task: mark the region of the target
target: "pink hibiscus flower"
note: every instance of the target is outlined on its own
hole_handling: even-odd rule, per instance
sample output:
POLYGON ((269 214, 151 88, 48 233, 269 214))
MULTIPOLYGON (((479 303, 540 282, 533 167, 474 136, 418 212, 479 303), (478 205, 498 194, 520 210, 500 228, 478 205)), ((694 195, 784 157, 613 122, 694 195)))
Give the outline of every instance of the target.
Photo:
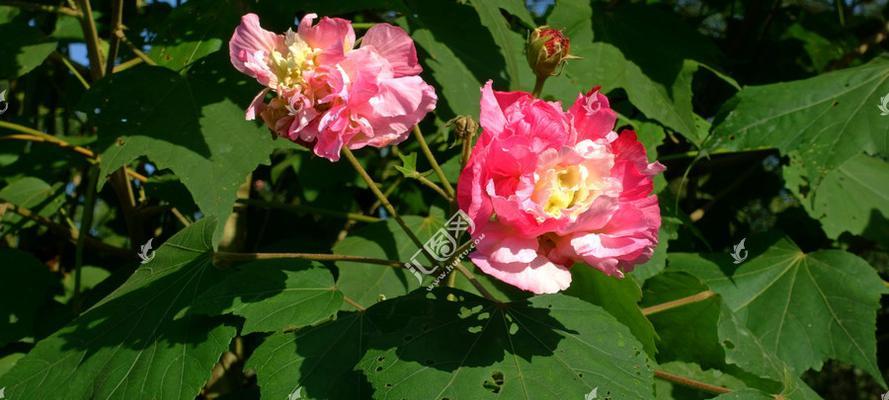
POLYGON ((400 28, 384 23, 375 25, 367 31, 358 48, 354 48, 356 38, 350 22, 339 18, 322 18, 316 26, 312 24, 317 15, 306 14, 295 32, 291 30, 282 35, 264 30, 255 14, 245 14, 230 41, 230 59, 235 68, 266 86, 253 100, 246 113, 246 119, 253 120, 258 114, 276 134, 312 148, 315 154, 337 162, 343 145, 352 150, 368 146, 380 147, 399 143, 406 138, 410 129, 435 107, 437 99, 434 89, 417 75, 423 70, 418 63, 414 45, 410 37, 400 28), (270 90, 275 97, 267 104, 264 99, 270 90))
POLYGON ((657 234, 661 221, 657 197, 651 194, 653 188, 652 177, 665 168, 659 163, 648 163, 645 150, 633 131, 625 131, 619 135, 613 131, 616 117, 606 97, 595 90, 580 96, 568 112, 563 111, 560 103, 543 101, 523 92, 494 92, 489 81, 482 90, 480 122, 484 129, 459 180, 458 197, 459 207, 472 218, 477 228, 471 234, 475 238, 484 236, 470 258, 484 272, 519 288, 536 293, 553 293, 567 288, 571 281, 570 267, 576 262, 585 263, 610 275, 620 277, 651 257, 658 242, 657 234))

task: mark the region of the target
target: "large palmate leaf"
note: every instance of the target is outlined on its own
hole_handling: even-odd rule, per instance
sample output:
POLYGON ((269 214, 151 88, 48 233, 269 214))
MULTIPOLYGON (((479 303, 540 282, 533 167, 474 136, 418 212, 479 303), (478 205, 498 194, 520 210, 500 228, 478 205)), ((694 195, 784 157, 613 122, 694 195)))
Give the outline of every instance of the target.
POLYGON ((264 398, 285 398, 295 393, 310 399, 367 398, 370 392, 374 398, 416 399, 467 398, 551 399, 581 398, 596 388, 603 398, 652 399, 653 374, 639 344, 628 330, 600 308, 569 296, 551 295, 513 303, 499 304, 459 291, 437 291, 418 293, 378 303, 363 313, 343 313, 337 321, 287 334, 273 335, 260 346, 248 362, 248 366, 256 369, 258 381, 264 398), (460 302, 446 300, 448 294, 456 295, 460 302))
POLYGON ((277 331, 283 328, 294 329, 331 319, 336 313, 342 303, 342 294, 334 288, 333 278, 326 268, 305 262, 289 260, 268 260, 248 263, 239 267, 240 271, 228 275, 225 279, 202 294, 189 311, 194 314, 218 315, 224 313, 231 313, 245 318, 242 334, 260 331, 277 331))
POLYGON ((811 216, 819 219, 825 232, 829 237, 835 238, 845 231, 877 240, 885 240, 889 222, 889 188, 886 184, 889 180, 889 163, 879 158, 860 154, 851 158, 827 174, 816 190, 809 197, 809 201, 801 202, 811 216))
POLYGON ((790 241, 783 238, 761 254, 748 260, 728 277, 719 268, 728 269, 731 264, 724 256, 712 258, 717 263, 696 255, 671 255, 671 266, 675 261, 679 268, 697 276, 719 294, 732 312, 738 315, 765 350, 784 361, 793 372, 800 373, 810 368, 819 369, 826 358, 833 358, 851 363, 866 371, 882 383, 882 378, 876 363, 876 349, 873 329, 881 295, 887 292, 878 275, 864 260, 847 252, 836 250, 824 250, 806 254, 790 241))
POLYGON ((651 323, 642 313, 637 303, 642 299, 641 289, 634 279, 619 279, 609 276, 594 268, 582 264, 578 264, 571 268, 572 282, 565 294, 571 295, 602 307, 627 327, 641 343, 646 353, 653 358, 656 352, 655 341, 657 335, 651 323))
POLYGON ((529 69, 524 52, 525 41, 522 35, 510 29, 509 25, 501 13, 501 9, 519 17, 521 21, 529 26, 534 26, 535 24, 529 13, 520 0, 472 0, 470 2, 478 14, 481 22, 491 33, 506 63, 506 72, 509 79, 509 86, 501 89, 520 90, 529 90, 533 85, 533 79, 530 74, 524 73, 529 69))
POLYGON ((772 351, 757 337, 744 326, 742 321, 727 306, 723 304, 720 314, 718 325, 718 334, 726 353, 726 362, 737 366, 758 376, 770 379, 780 384, 780 398, 791 400, 817 400, 821 398, 799 378, 789 366, 772 351))
MULTIPOLYGON (((648 58, 640 56, 635 60, 625 57, 622 46, 626 46, 633 56, 647 53, 637 50, 643 47, 650 48, 652 43, 642 43, 636 34, 624 36, 620 25, 610 25, 609 35, 601 35, 615 43, 593 41, 593 25, 589 20, 593 14, 590 2, 573 1, 558 2, 547 23, 556 28, 563 28, 572 40, 572 54, 582 58, 567 63, 563 76, 551 79, 544 91, 567 103, 573 102, 578 92, 585 92, 597 85, 601 85, 604 92, 609 92, 617 88, 623 88, 634 106, 647 116, 682 134, 699 145, 707 134, 696 127, 696 118, 691 105, 692 94, 691 87, 692 77, 702 63, 696 59, 711 59, 713 56, 690 52, 674 53, 669 64, 653 62, 648 58), (639 61, 650 67, 650 71, 640 68, 639 61)), ((656 40, 685 41, 690 34, 677 34, 671 29, 664 28, 653 34, 659 24, 649 26, 641 25, 656 40)), ((634 13, 650 14, 645 7, 630 7, 634 13)), ((704 43, 694 47, 708 48, 704 43)))
POLYGON ((743 88, 729 104, 724 120, 714 126, 715 145, 732 150, 747 150, 767 148, 776 148, 791 158, 791 164, 797 166, 799 178, 790 183, 790 188, 799 194, 801 186, 807 185, 814 189, 828 173, 863 151, 869 154, 889 154, 889 117, 883 116, 878 108, 881 104, 881 97, 889 91, 889 57, 881 56, 862 66, 824 74, 809 79, 743 88))
POLYGON ((652 399, 653 375, 641 346, 627 329, 599 307, 569 296, 549 295, 514 303, 498 304, 467 294, 456 293, 457 302, 446 300, 446 290, 413 295, 410 299, 392 304, 392 317, 381 329, 382 335, 370 341, 370 348, 359 365, 376 392, 374 398, 425 399, 436 398, 471 399, 554 399, 581 398, 595 390, 605 398, 652 399))
POLYGON ((192 0, 174 9, 172 13, 165 19, 164 29, 152 43, 150 55, 160 65, 175 70, 179 70, 190 65, 194 62, 221 49, 231 35, 241 16, 246 12, 242 3, 228 0, 192 0))
MULTIPOLYGON (((662 362, 671 361, 695 362, 705 368, 723 368, 725 356, 717 335, 717 325, 720 309, 720 300, 715 297, 646 316, 653 325, 659 337, 658 346, 658 360, 662 362)), ((672 272, 673 258, 671 253, 669 261, 671 265, 665 272, 646 281, 643 292, 643 306, 652 306, 694 295, 707 289, 697 278, 681 272, 672 272)))
POLYGON ((246 367, 255 369, 262 398, 281 399, 299 398, 304 399, 357 399, 368 398, 371 391, 365 379, 360 373, 352 372, 354 367, 367 349, 366 337, 377 329, 373 321, 381 316, 375 307, 365 312, 341 312, 337 320, 319 326, 309 327, 293 332, 271 335, 257 348, 248 361, 246 367))
MULTIPOLYGON (((403 0, 405 16, 401 23, 404 28, 408 30, 418 46, 427 56, 420 59, 426 69, 424 75, 431 76, 438 85, 439 103, 438 113, 440 117, 449 118, 453 114, 478 115, 481 84, 486 80, 493 79, 498 87, 505 89, 508 85, 510 77, 504 73, 507 65, 490 31, 480 24, 479 16, 471 6, 451 1, 403 0), (459 21, 459 29, 455 29, 454 21, 459 21), (451 113, 447 113, 445 109, 450 109, 451 113), (440 17, 447 14, 447 18, 440 17)), ((497 21, 492 14, 487 14, 486 21, 506 30, 504 20, 497 21)), ((494 5, 482 4, 485 9, 498 11, 494 5)), ((504 37, 510 37, 505 31, 500 30, 504 37)), ((521 51, 521 48, 509 51, 521 51)))
POLYGON ((40 307, 49 299, 53 285, 57 285, 57 280, 45 265, 29 254, 15 249, 0 249, 0 309, 0 347, 12 342, 33 335, 35 322, 38 320, 40 307))
MULTIPOLYGON (((104 176, 143 155, 159 167, 171 169, 189 190, 203 214, 224 220, 231 213, 237 190, 247 176, 259 163, 267 163, 274 144, 269 133, 252 122, 244 120, 244 109, 258 88, 230 67, 226 54, 218 52, 201 60, 184 77, 162 67, 137 67, 109 77, 99 82, 87 94, 80 105, 98 129, 99 140, 96 145, 101 155, 101 172, 104 176)), ((217 227, 217 238, 222 227, 217 227)))
POLYGON ((176 234, 158 249, 152 261, 139 268, 122 286, 67 326, 40 342, 6 374, 0 377, 0 387, 6 387, 6 396, 11 399, 131 399, 142 398, 165 399, 194 399, 209 376, 209 371, 227 347, 236 330, 208 318, 181 315, 205 289, 223 275, 211 264, 212 238, 215 220, 205 219, 176 234))
MULTIPOLYGON (((352 262, 337 262, 339 273, 337 288, 363 306, 368 307, 381 300, 405 294, 421 285, 413 275, 402 268, 352 262)), ((395 221, 391 220, 378 222, 357 230, 335 245, 333 249, 334 253, 408 262, 418 249, 395 221)), ((431 237, 433 232, 440 228, 444 222, 440 217, 431 216, 427 217, 405 216, 404 221, 421 240, 431 237)), ((417 260, 428 265, 426 258, 421 255, 417 260)), ((350 305, 345 309, 353 309, 350 305)))
POLYGON ((27 17, 20 15, 17 9, 5 6, 0 6, 0 44, 0 54, 4 54, 0 61, 0 78, 7 79, 14 79, 26 74, 42 63, 57 47, 57 42, 48 38, 38 29, 29 25, 27 17))

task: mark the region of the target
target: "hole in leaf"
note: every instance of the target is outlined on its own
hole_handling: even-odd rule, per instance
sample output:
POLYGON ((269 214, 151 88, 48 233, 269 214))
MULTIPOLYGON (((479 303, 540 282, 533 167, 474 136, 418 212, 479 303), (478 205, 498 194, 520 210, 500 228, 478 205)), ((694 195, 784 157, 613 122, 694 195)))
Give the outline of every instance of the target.
POLYGON ((495 371, 491 374, 491 378, 486 380, 483 384, 483 387, 488 390, 495 394, 499 393, 504 382, 504 374, 500 371, 495 371))

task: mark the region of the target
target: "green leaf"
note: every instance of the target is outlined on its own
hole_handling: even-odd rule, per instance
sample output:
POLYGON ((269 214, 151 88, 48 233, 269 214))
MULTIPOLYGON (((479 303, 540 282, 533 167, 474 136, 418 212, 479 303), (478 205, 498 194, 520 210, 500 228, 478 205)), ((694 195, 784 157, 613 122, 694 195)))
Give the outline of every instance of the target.
POLYGON ((547 24, 556 27, 567 27, 566 32, 572 40, 572 54, 582 58, 567 63, 562 76, 549 80, 544 91, 569 104, 575 100, 578 92, 585 92, 599 84, 605 93, 621 87, 626 91, 631 103, 645 115, 680 133, 696 144, 701 144, 707 135, 696 127, 696 116, 692 109, 692 79, 701 64, 700 60, 710 60, 714 58, 712 45, 687 30, 663 27, 664 13, 655 11, 650 6, 636 6, 620 7, 620 13, 643 17, 648 23, 630 27, 616 17, 609 17, 596 31, 597 39, 607 41, 591 43, 593 24, 586 19, 594 14, 590 2, 565 1, 556 4, 547 24), (664 45, 654 46, 670 54, 666 60, 647 56, 652 50, 652 41, 664 41, 664 45), (668 43, 681 43, 677 46, 669 47, 668 43), (694 42, 694 46, 689 46, 688 40, 694 42), (612 18, 619 22, 611 22, 612 18))
POLYGON ((774 397, 760 391, 752 389, 742 389, 744 390, 733 391, 730 393, 723 394, 716 397, 712 400, 773 400, 774 397))
POLYGON ((553 28, 563 30, 564 34, 568 35, 573 46, 581 45, 582 46, 590 44, 593 39, 592 19, 593 15, 593 11, 589 0, 558 0, 551 12, 547 20, 547 24, 553 28))
POLYGON ((628 327, 633 334, 641 343, 646 353, 653 358, 656 352, 655 342, 657 335, 651 323, 642 313, 637 303, 642 299, 642 291, 634 279, 618 279, 606 275, 597 269, 582 264, 578 264, 571 268, 572 284, 564 293, 573 296, 602 307, 623 324, 628 327))
MULTIPOLYGON (((0 190, 0 199, 18 206, 26 208, 37 215, 48 218, 53 216, 66 201, 63 183, 57 183, 51 186, 41 179, 33 177, 24 177, 14 181, 0 190)), ((10 227, 0 227, 0 231, 15 231, 21 228, 33 226, 34 222, 13 213, 5 213, 2 218, 2 224, 10 227)))
MULTIPOLYGON (((724 364, 724 352, 720 344, 716 328, 720 310, 720 299, 713 297, 712 298, 653 314, 647 315, 660 339, 658 343, 658 360, 662 362, 671 361, 695 362, 705 368, 722 368, 724 364)), ((669 254, 670 265, 665 272, 646 281, 643 292, 643 306, 647 307, 668 302, 697 294, 707 289, 697 278, 681 272, 671 272, 675 263, 673 254, 669 254)))
POLYGON ((597 386, 599 395, 607 393, 615 398, 652 399, 653 374, 639 344, 626 328, 600 308, 569 296, 551 295, 500 305, 460 291, 435 290, 396 298, 376 304, 364 312, 342 313, 336 321, 290 333, 272 335, 263 342, 247 362, 247 368, 255 369, 263 398, 286 398, 296 393, 307 399, 343 399, 368 398, 371 391, 375 398, 472 398, 519 398, 544 399, 581 398, 597 386), (458 296, 459 302, 446 300, 448 293, 458 296), (547 383, 556 379, 560 383, 557 387, 547 383))
POLYGON ((0 347, 23 338, 33 336, 35 324, 38 320, 40 308, 49 300, 53 288, 58 285, 57 280, 45 265, 31 255, 16 249, 7 249, 0 249, 0 307, 0 347))
POLYGON ((782 239, 761 254, 747 260, 730 277, 721 271, 731 269, 731 264, 725 255, 709 257, 684 256, 681 269, 697 276, 720 295, 733 313, 737 313, 767 353, 775 355, 786 363, 793 372, 801 373, 810 368, 819 369, 825 359, 832 358, 850 363, 868 372, 879 382, 883 382, 876 360, 875 322, 881 295, 889 292, 878 275, 865 261, 854 255, 840 250, 822 250, 807 254, 787 239, 782 239))
POLYGON ((809 190, 815 190, 827 174, 863 151, 869 154, 889 154, 889 124, 878 108, 881 104, 881 97, 889 91, 889 57, 881 56, 862 66, 828 73, 804 80, 746 87, 727 103, 724 120, 715 125, 713 146, 735 151, 775 148, 791 158, 791 165, 798 168, 801 179, 790 185, 791 190, 799 194, 804 186, 809 186, 809 190))
MULTIPOLYGON (((402 268, 351 262, 336 262, 339 272, 337 286, 341 291, 364 307, 368 307, 381 300, 406 294, 420 286, 414 276, 402 268)), ((405 261, 410 259, 419 249, 409 238, 394 220, 390 219, 385 221, 371 224, 357 230, 334 246, 333 252, 337 254, 352 255, 384 259, 405 261)), ((406 223, 422 241, 428 238, 445 223, 441 218, 409 216, 402 217, 406 223)), ((427 259, 421 255, 417 260, 426 265, 427 259)), ((349 306, 343 307, 347 309, 353 309, 349 306)))
POLYGON ((371 390, 364 377, 352 370, 367 349, 366 337, 375 330, 374 320, 382 317, 375 307, 365 312, 341 313, 336 320, 319 326, 308 327, 294 332, 274 334, 266 338, 247 361, 246 368, 255 369, 262 399, 288 399, 298 392, 301 399, 343 400, 368 398, 371 390))
POLYGON ((831 238, 837 238, 843 232, 866 236, 878 241, 885 240, 885 231, 889 225, 889 192, 886 185, 889 180, 889 163, 881 159, 860 154, 851 158, 835 169, 829 172, 815 191, 803 198, 802 204, 811 216, 820 220, 825 233, 831 238))
POLYGON ((686 61, 673 85, 665 85, 657 83, 644 74, 640 68, 630 61, 615 46, 605 43, 597 42, 583 47, 579 46, 573 53, 582 58, 567 62, 564 73, 567 80, 576 88, 570 98, 560 97, 562 101, 572 103, 579 91, 587 91, 594 86, 601 85, 603 92, 607 93, 618 88, 624 88, 632 104, 648 117, 656 120, 677 131, 696 143, 702 142, 704 138, 696 127, 691 105, 691 79, 699 65, 692 61, 686 61))
POLYGON ((152 261, 142 266, 117 290, 71 323, 51 336, 39 342, 27 356, 18 361, 11 371, 0 378, 0 387, 5 387, 9 399, 126 399, 143 398, 191 400, 195 398, 208 378, 210 370, 228 346, 236 330, 211 319, 181 316, 205 288, 225 275, 212 265, 210 257, 215 220, 207 218, 176 234, 158 249, 152 261))
POLYGON ((287 260, 270 260, 247 263, 239 267, 239 271, 229 275, 223 280, 203 293, 188 312, 193 314, 216 315, 231 313, 246 318, 241 334, 263 331, 278 331, 284 329, 294 329, 328 320, 334 316, 342 304, 343 300, 342 293, 335 289, 332 276, 326 268, 306 262, 287 260))
MULTIPOLYGON (((734 392, 743 389, 747 386, 743 381, 732 375, 717 369, 702 369, 701 366, 695 363, 681 362, 669 362, 658 365, 659 369, 667 372, 686 377, 699 381, 729 389, 734 392)), ((697 390, 679 385, 672 384, 670 390, 673 398, 683 399, 691 397, 687 395, 691 393, 696 394, 697 390)), ((662 394, 658 392, 659 397, 662 394)))
POLYGON ((413 152, 409 154, 398 153, 398 156, 402 162, 402 166, 394 165, 395 169, 399 171, 404 177, 408 178, 412 178, 418 175, 419 173, 416 166, 417 158, 417 154, 413 152))
POLYGON ((489 79, 494 79, 498 87, 506 87, 508 83, 507 77, 504 73, 507 64, 500 52, 491 32, 482 25, 478 15, 471 6, 451 1, 403 0, 405 16, 400 24, 407 29, 418 46, 427 55, 420 60, 426 68, 426 72, 438 83, 439 103, 437 111, 440 118, 449 119, 457 115, 478 115, 481 83, 489 79), (454 21, 459 21, 460 29, 454 29, 454 21), (444 14, 449 17, 441 18, 444 14))
POLYGON ((524 52, 525 42, 522 36, 516 32, 512 31, 508 23, 501 13, 501 9, 520 17, 522 21, 531 26, 535 25, 527 10, 520 0, 469 0, 478 14, 482 25, 488 28, 506 63, 506 71, 509 78, 509 90, 529 89, 528 85, 533 85, 533 80, 527 81, 530 75, 521 73, 528 69, 524 52), (524 75, 526 82, 521 82, 524 75))
POLYGON ((718 325, 719 337, 726 353, 726 362, 736 365, 759 376, 772 379, 782 385, 781 394, 786 400, 815 400, 821 398, 798 378, 794 371, 750 331, 743 326, 743 321, 725 305, 723 305, 720 314, 718 325))
POLYGON ((187 67, 202 58, 222 49, 235 28, 238 24, 243 11, 237 2, 226 0, 191 0, 173 10, 165 19, 163 25, 164 29, 158 33, 157 39, 153 41, 149 55, 157 64, 177 71, 187 67))
MULTIPOLYGON (((81 267, 81 291, 85 292, 97 286, 112 274, 107 270, 99 267, 85 265, 81 267)), ((65 275, 62 281, 64 290, 63 294, 57 295, 54 299, 61 303, 68 303, 73 297, 75 290, 75 273, 72 272, 65 275)))
POLYGON ((0 61, 0 79, 15 79, 26 74, 41 64, 57 47, 57 42, 48 38, 38 29, 29 25, 26 17, 19 15, 16 9, 8 7, 0 7, 0 39, 0 54, 4 55, 0 61))
POLYGON ((447 301, 448 291, 439 290, 424 294, 416 294, 403 301, 393 302, 388 311, 392 316, 385 325, 377 324, 384 333, 370 341, 370 349, 359 364, 375 391, 375 398, 468 399, 560 399, 581 398, 597 388, 598 393, 615 398, 652 399, 653 375, 641 346, 628 330, 602 309, 587 302, 566 295, 546 295, 515 303, 494 303, 466 293, 456 292, 457 301, 447 301))
MULTIPOLYGON (((244 120, 244 110, 259 86, 245 83, 247 78, 235 72, 224 53, 218 52, 189 68, 187 76, 183 77, 165 68, 140 66, 112 75, 97 83, 85 96, 80 108, 89 114, 99 133, 97 146, 101 155, 101 172, 104 177, 135 159, 145 156, 161 169, 168 168, 180 178, 205 216, 213 216, 222 221, 231 213, 238 188, 259 163, 269 163, 269 155, 275 146, 270 134, 253 122, 244 120)), ((218 238, 223 227, 221 223, 213 238, 218 238)))

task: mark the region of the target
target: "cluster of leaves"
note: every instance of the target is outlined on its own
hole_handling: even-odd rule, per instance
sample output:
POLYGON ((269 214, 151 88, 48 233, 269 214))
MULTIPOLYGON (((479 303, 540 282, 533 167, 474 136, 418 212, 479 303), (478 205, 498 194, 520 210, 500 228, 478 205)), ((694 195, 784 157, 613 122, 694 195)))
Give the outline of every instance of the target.
MULTIPOLYGON (((886 315, 880 301, 889 290, 879 274, 889 272, 889 117, 879 111, 889 93, 889 57, 882 56, 888 11, 884 2, 608 1, 434 0, 291 1, 199 0, 156 2, 114 0, 86 9, 87 1, 0 2, 0 77, 11 106, 0 118, 0 393, 9 399, 265 398, 528 399, 766 399, 873 398, 887 388, 877 351, 885 352, 886 315), (406 262, 418 250, 347 162, 329 163, 242 117, 258 86, 229 66, 227 41, 241 14, 256 11, 270 30, 284 31, 306 12, 347 17, 363 25, 386 21, 401 26, 415 39, 426 79, 436 85, 440 106, 420 127, 452 186, 457 184, 462 147, 446 122, 458 115, 477 116, 480 83, 492 78, 497 89, 529 90, 535 83, 522 51, 527 29, 544 24, 565 30, 576 58, 546 84, 542 96, 570 104, 580 92, 600 84, 621 116, 619 126, 636 130, 652 158, 669 167, 656 183, 664 220, 655 257, 621 281, 580 265, 572 269, 574 285, 565 293, 532 297, 478 274, 481 284, 500 301, 488 300, 462 276, 429 292, 402 269, 356 261, 299 261, 311 252, 406 262), (745 238, 750 256, 740 265, 732 261, 731 246, 745 238), (138 247, 151 238, 162 245, 146 263, 138 247), (117 54, 110 72, 96 65, 107 54, 117 54), (117 29, 118 11, 127 29, 117 29)), ((396 148, 358 150, 360 160, 421 240, 431 237, 446 219, 452 204, 428 187, 445 184, 423 157, 417 142, 411 139, 396 148)))

